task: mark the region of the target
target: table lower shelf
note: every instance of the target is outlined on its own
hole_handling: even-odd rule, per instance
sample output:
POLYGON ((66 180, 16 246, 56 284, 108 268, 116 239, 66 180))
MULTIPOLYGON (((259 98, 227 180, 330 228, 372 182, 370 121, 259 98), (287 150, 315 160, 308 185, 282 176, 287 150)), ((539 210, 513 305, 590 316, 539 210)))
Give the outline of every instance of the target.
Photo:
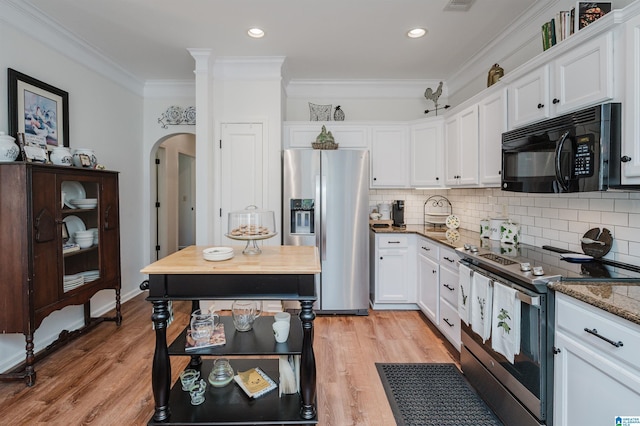
MULTIPOLYGON (((191 405, 189 393, 182 390, 180 380, 171 389, 169 398, 170 418, 161 422, 157 422, 151 419, 148 425, 182 425, 186 424, 209 425, 263 425, 286 424, 318 424, 317 417, 307 420, 300 418, 301 399, 299 394, 285 395, 279 396, 279 391, 276 389, 256 399, 250 399, 234 381, 222 388, 215 388, 208 383, 204 401, 201 405, 195 406, 191 405)), ((278 359, 245 359, 231 359, 230 362, 235 372, 242 371, 258 366, 277 383, 279 382, 278 359)), ((213 365, 213 359, 202 359, 201 376, 206 380, 213 365)))

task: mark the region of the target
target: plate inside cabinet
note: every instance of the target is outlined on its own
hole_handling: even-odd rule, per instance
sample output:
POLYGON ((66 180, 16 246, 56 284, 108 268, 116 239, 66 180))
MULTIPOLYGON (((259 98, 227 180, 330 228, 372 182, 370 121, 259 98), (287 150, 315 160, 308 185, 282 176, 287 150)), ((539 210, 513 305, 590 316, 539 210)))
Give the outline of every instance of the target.
POLYGON ((63 221, 66 224, 69 236, 68 242, 75 242, 75 232, 80 231, 86 231, 86 226, 82 219, 77 216, 73 215, 69 215, 64 218, 63 221))
POLYGON ((61 189, 65 194, 64 204, 68 207, 72 209, 78 208, 70 201, 76 199, 86 199, 86 194, 85 190, 83 186, 80 182, 74 181, 64 181, 61 185, 61 189))
POLYGON ((460 225, 460 219, 455 215, 448 215, 445 221, 445 225, 450 229, 457 229, 460 225))
POLYGON ((581 245, 584 253, 596 258, 600 258, 606 255, 611 249, 613 242, 613 238, 610 232, 607 228, 599 229, 601 228, 592 228, 584 234, 581 245))

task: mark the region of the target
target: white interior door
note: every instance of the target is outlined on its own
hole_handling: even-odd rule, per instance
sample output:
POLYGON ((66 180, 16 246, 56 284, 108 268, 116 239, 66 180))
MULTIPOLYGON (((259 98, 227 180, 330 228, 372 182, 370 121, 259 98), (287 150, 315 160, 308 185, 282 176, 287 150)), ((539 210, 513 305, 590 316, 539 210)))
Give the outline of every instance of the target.
POLYGON ((195 158, 181 153, 178 156, 178 201, 178 248, 180 249, 195 244, 195 158))
MULTIPOLYGON (((242 210, 251 205, 255 205, 259 208, 264 208, 263 189, 263 139, 261 123, 222 123, 220 148, 221 152, 221 227, 219 235, 224 236, 227 232, 228 218, 228 213, 237 210, 242 210)), ((238 244, 242 242, 222 237, 221 240, 224 245, 238 244)))

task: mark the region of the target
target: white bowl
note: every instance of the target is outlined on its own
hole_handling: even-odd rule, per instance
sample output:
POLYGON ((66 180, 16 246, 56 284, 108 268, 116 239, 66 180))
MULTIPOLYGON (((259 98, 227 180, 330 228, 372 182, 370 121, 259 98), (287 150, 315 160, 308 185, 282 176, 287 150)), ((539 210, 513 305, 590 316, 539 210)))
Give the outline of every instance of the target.
POLYGON ((93 244, 93 237, 88 237, 90 238, 76 238, 75 241, 81 249, 88 248, 92 246, 93 244))
POLYGON ((91 238, 93 239, 95 234, 94 233, 93 231, 85 230, 83 231, 76 231, 74 234, 74 238, 78 239, 79 238, 91 238))

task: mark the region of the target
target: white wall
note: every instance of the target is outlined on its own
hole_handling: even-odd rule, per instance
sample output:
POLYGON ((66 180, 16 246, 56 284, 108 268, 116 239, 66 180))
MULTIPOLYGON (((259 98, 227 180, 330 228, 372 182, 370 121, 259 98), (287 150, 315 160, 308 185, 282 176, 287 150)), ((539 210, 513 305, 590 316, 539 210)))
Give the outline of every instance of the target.
MULTIPOLYGON (((83 147, 93 149, 100 163, 106 165, 108 169, 119 171, 120 191, 122 300, 126 300, 139 292, 138 285, 143 280, 138 271, 144 266, 143 249, 145 243, 141 231, 146 218, 142 216, 141 202, 143 198, 142 153, 142 123, 140 119, 143 105, 141 97, 58 52, 29 37, 5 22, 1 22, 0 30, 0 99, 7 100, 7 79, 6 68, 13 68, 25 74, 48 83, 69 93, 69 137, 71 149, 83 147)), ((39 350, 53 341, 63 329, 75 329, 83 324, 83 310, 81 306, 68 307, 49 316, 35 334, 35 351, 39 350)), ((1 335, 0 340, 0 371, 4 370, 24 360, 24 337, 20 335, 1 335)), ((92 299, 92 311, 95 316, 101 314, 115 307, 114 291, 102 291, 92 299)), ((0 103, 0 130, 6 131, 8 127, 7 101, 0 103)), ((10 249, 10 247, 1 247, 0 251, 10 249)), ((11 185, 6 182, 0 182, 0 185, 11 185)), ((107 326, 116 326, 107 322, 107 326)))

